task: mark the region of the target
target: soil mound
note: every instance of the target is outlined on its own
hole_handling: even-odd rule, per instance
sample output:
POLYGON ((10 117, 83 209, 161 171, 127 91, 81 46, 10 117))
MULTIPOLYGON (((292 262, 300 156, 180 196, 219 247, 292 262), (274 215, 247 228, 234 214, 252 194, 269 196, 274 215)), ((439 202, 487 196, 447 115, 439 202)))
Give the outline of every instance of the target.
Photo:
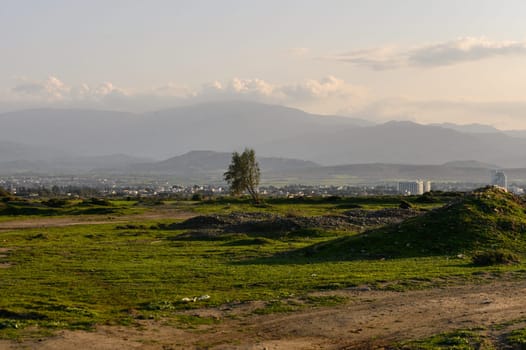
POLYGON ((182 222, 160 227, 164 229, 179 229, 192 230, 173 238, 174 240, 203 239, 224 239, 227 235, 238 234, 244 234, 252 236, 260 236, 270 238, 278 238, 296 236, 316 236, 323 235, 325 231, 349 231, 358 232, 366 228, 375 227, 387 224, 398 223, 408 218, 423 214, 419 211, 393 208, 373 211, 359 209, 347 211, 341 215, 309 216, 282 215, 258 212, 236 212, 225 215, 206 215, 194 217, 182 222))

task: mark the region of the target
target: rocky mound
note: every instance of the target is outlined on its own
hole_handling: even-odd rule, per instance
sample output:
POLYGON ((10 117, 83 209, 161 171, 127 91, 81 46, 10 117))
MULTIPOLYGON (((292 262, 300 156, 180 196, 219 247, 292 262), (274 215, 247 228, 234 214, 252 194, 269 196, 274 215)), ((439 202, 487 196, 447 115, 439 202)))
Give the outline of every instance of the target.
POLYGON ((377 210, 370 210, 356 209, 348 211, 344 213, 348 218, 349 222, 355 225, 362 226, 376 226, 399 223, 411 217, 422 215, 424 212, 417 210, 411 209, 389 208, 377 210))
POLYGON ((366 227, 397 223, 409 217, 420 215, 420 211, 401 209, 385 209, 373 211, 357 209, 348 211, 341 215, 309 216, 286 216, 268 213, 255 212, 257 213, 236 212, 225 215, 203 215, 194 217, 180 223, 169 225, 170 229, 183 229, 196 230, 195 234, 206 232, 206 237, 218 231, 230 233, 283 233, 309 229, 332 230, 341 230, 360 231, 366 227))

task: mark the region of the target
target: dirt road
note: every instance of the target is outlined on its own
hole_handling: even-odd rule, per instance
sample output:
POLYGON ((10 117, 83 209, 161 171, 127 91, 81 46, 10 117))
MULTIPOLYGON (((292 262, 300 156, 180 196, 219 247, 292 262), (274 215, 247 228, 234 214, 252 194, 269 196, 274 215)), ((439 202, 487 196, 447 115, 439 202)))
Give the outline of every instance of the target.
POLYGON ((0 349, 163 349, 237 349, 242 350, 265 349, 375 349, 399 341, 422 338, 446 331, 479 327, 486 327, 489 338, 497 339, 504 330, 490 326, 512 321, 514 327, 526 327, 526 281, 495 281, 481 285, 467 285, 406 292, 347 290, 332 292, 348 297, 348 302, 335 307, 313 308, 293 313, 258 316, 246 311, 251 306, 245 304, 229 308, 197 310, 192 312, 204 315, 213 315, 221 320, 218 324, 187 330, 174 328, 159 321, 142 321, 140 327, 116 327, 100 326, 95 332, 61 331, 57 336, 39 341, 12 342, 0 341, 0 349))

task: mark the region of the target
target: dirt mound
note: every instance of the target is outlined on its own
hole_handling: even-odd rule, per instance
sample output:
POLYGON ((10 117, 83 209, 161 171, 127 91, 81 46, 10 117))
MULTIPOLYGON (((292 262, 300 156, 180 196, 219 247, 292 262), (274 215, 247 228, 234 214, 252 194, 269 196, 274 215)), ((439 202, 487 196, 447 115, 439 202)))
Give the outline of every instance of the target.
POLYGON ((387 224, 398 223, 408 218, 421 215, 422 211, 392 208, 373 211, 360 209, 347 211, 342 215, 308 216, 286 216, 268 213, 254 212, 256 213, 236 212, 225 215, 219 215, 199 216, 191 218, 181 223, 169 225, 169 228, 176 229, 222 230, 228 232, 280 231, 281 232, 315 228, 319 229, 334 230, 358 230, 363 227, 385 225, 387 224))
POLYGON ((377 210, 368 210, 358 209, 350 210, 344 213, 348 218, 348 221, 353 224, 361 226, 375 226, 399 223, 409 218, 421 215, 425 212, 412 209, 388 208, 377 210))
POLYGON ((256 213, 237 212, 226 215, 200 216, 189 219, 181 223, 170 225, 170 228, 179 229, 221 230, 227 232, 243 232, 266 231, 290 231, 309 228, 332 229, 357 229, 356 225, 349 221, 349 216, 290 216, 285 216, 267 213, 256 213))

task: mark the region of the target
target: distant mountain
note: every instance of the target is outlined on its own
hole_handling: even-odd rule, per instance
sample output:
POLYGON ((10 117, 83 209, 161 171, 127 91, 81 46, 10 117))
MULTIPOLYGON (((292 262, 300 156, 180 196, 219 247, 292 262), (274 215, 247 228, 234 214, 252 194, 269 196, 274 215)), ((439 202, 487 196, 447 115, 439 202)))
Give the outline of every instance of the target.
POLYGON ((501 168, 500 166, 492 164, 485 163, 473 160, 468 160, 464 161, 453 161, 442 164, 446 167, 463 168, 468 168, 497 169, 501 168))
POLYGON ((507 135, 513 137, 522 138, 526 138, 526 130, 507 130, 502 132, 506 134, 507 135))
MULTIPOLYGON (((344 185, 349 184, 383 182, 394 182, 421 179, 430 180, 434 182, 459 182, 489 184, 491 179, 491 171, 497 168, 492 166, 486 167, 476 167, 469 163, 462 168, 459 161, 458 166, 444 165, 418 165, 378 163, 368 164, 356 164, 310 168, 299 171, 291 170, 281 172, 275 171, 265 174, 264 181, 268 183, 287 183, 344 185)), ((507 168, 503 169, 510 183, 519 182, 523 183, 526 178, 526 168, 507 168)))
POLYGON ((121 153, 128 153, 123 139, 130 141, 130 130, 141 130, 140 120, 136 114, 106 111, 68 109, 34 109, 0 114, 0 140, 19 143, 26 145, 62 150, 70 154, 93 155, 103 155, 121 153))
POLYGON ((188 106, 148 113, 140 114, 90 110, 44 109, 30 110, 0 114, 0 140, 68 150, 70 152, 85 155, 102 155, 120 153, 151 157, 160 159, 198 149, 212 149, 218 151, 229 151, 274 140, 294 137, 313 132, 326 132, 372 124, 364 120, 351 118, 310 114, 297 109, 279 106, 248 102, 219 102, 188 106))
MULTIPOLYGON (((182 107, 143 114, 82 110, 62 110, 42 109, 0 114, 0 139, 7 144, 24 143, 25 150, 11 150, 0 145, 0 161, 26 161, 63 159, 91 156, 103 156, 111 154, 126 154, 136 157, 162 159, 196 150, 210 150, 228 153, 248 147, 254 148, 259 157, 302 159, 325 165, 376 163, 421 164, 442 164, 447 162, 466 159, 507 167, 526 168, 526 138, 512 137, 502 132, 481 132, 489 127, 479 125, 465 126, 471 132, 462 132, 441 126, 423 125, 410 122, 392 122, 376 125, 360 119, 310 114, 293 108, 249 102, 217 102, 182 107)), ((171 168, 170 161, 159 165, 158 171, 171 168)), ((93 162, 85 160, 82 170, 91 167, 93 162)), ((125 167, 134 161, 123 160, 121 165, 125 167)), ((102 164, 93 168, 107 168, 102 164)))
POLYGON ((49 147, 33 146, 14 142, 6 141, 0 141, 0 162, 9 162, 21 160, 29 161, 44 160, 50 160, 69 155, 66 152, 49 147))
POLYGON ((513 138, 501 133, 487 134, 470 134, 435 126, 422 125, 410 122, 389 122, 384 124, 366 127, 354 128, 343 128, 335 132, 317 132, 306 136, 284 139, 263 144, 255 147, 266 154, 279 154, 287 157, 308 159, 323 164, 386 163, 417 164, 440 164, 459 159, 471 159, 488 163, 495 163, 507 167, 526 167, 526 153, 522 150, 526 149, 526 139, 513 138))
POLYGON ((465 124, 461 125, 452 123, 434 123, 428 125, 433 126, 438 126, 446 128, 465 133, 473 133, 477 134, 484 133, 502 133, 508 136, 520 138, 526 138, 526 130, 500 130, 490 125, 480 124, 465 124))
MULTIPOLYGON (((197 179, 208 176, 215 176, 216 183, 222 179, 222 175, 226 170, 231 161, 232 154, 224 152, 204 151, 192 151, 180 156, 173 157, 163 161, 157 162, 137 164, 128 167, 125 171, 133 173, 161 175, 172 175, 197 179)), ((292 171, 316 167, 320 166, 313 162, 294 159, 277 158, 267 157, 257 157, 260 168, 263 174, 274 171, 292 171)))
POLYGON ((437 126, 450 129, 461 132, 468 133, 498 133, 502 131, 490 125, 472 123, 474 124, 465 124, 443 123, 434 123, 428 125, 433 126, 437 126))
POLYGON ((18 174, 22 173, 45 174, 78 174, 90 172, 95 169, 116 168, 122 169, 136 163, 143 163, 152 159, 142 158, 125 155, 91 156, 80 156, 76 157, 65 153, 48 153, 46 150, 39 159, 34 157, 39 154, 35 152, 34 147, 21 145, 16 146, 16 152, 7 158, 3 153, 2 143, 0 143, 0 174, 18 174), (20 150, 27 150, 29 154, 23 153, 22 155, 20 150))

